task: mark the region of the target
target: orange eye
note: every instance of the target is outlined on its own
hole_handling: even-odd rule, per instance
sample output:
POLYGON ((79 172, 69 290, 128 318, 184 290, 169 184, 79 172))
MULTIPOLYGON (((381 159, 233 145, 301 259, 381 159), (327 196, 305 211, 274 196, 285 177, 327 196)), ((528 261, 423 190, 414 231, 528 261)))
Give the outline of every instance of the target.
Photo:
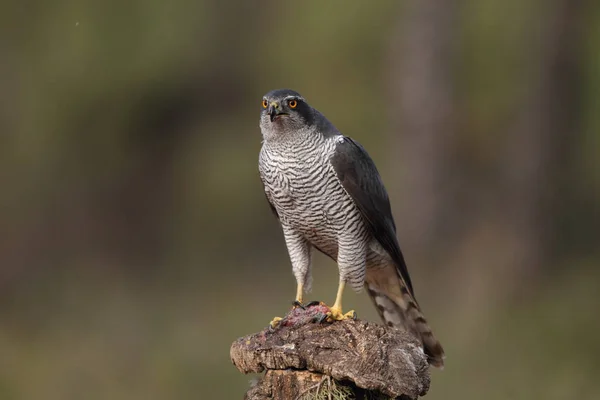
POLYGON ((268 103, 266 99, 263 99, 262 104, 263 108, 267 109, 266 108, 268 107, 268 103))
POLYGON ((289 100, 288 105, 289 107, 293 109, 297 107, 297 101, 292 99, 293 100, 289 100))

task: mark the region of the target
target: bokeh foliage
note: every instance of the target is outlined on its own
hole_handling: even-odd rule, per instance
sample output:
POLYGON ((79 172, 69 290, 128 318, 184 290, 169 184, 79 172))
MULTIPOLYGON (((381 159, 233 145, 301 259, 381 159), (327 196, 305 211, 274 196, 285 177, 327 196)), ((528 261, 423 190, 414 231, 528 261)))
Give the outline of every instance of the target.
MULTIPOLYGON (((307 1, 302 2, 189 0, 159 1, 44 1, 3 2, 0 19, 0 183, 0 399, 93 399, 240 398, 249 383, 229 363, 228 348, 234 338, 261 329, 272 316, 284 313, 296 290, 280 230, 265 202, 256 169, 259 146, 258 113, 262 93, 285 86, 299 91, 343 132, 361 141, 375 158, 392 194, 401 242, 417 244, 403 247, 421 305, 447 350, 447 369, 433 373, 431 399, 590 399, 600 397, 596 307, 600 300, 596 225, 600 188, 598 153, 600 138, 600 6, 590 1, 577 1, 581 11, 578 35, 569 45, 581 63, 577 72, 566 71, 579 88, 572 98, 558 99, 559 110, 576 106, 561 137, 568 156, 549 164, 548 183, 556 182, 548 222, 531 229, 551 236, 535 266, 524 275, 513 265, 509 236, 526 248, 529 244, 494 222, 506 218, 497 194, 518 191, 497 172, 511 169, 520 118, 527 118, 532 82, 549 68, 539 55, 549 33, 543 27, 560 0, 454 1, 455 21, 448 68, 453 90, 453 133, 448 142, 455 166, 443 166, 457 176, 460 196, 443 199, 444 213, 462 224, 446 226, 431 244, 402 227, 411 212, 399 206, 414 194, 399 183, 410 167, 399 156, 405 135, 392 121, 401 108, 390 92, 397 72, 392 54, 402 27, 411 18, 405 2, 307 1), (427 254, 414 250, 419 242, 428 243, 427 254), (470 214, 482 224, 466 225, 470 214)), ((332 301, 337 277, 333 263, 317 255, 313 298, 332 301)), ((348 293, 347 305, 369 320, 377 317, 366 295, 348 293)), ((422 154, 423 169, 432 161, 422 154)))

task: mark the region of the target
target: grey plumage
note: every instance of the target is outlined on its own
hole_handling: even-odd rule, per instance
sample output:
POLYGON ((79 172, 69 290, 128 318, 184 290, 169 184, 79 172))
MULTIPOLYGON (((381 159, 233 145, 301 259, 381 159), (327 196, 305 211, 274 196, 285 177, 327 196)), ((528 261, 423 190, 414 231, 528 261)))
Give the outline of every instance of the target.
POLYGON ((259 157, 259 169, 266 196, 282 227, 294 274, 298 283, 300 300, 302 291, 311 287, 311 248, 316 248, 337 262, 340 276, 341 290, 346 282, 356 290, 366 287, 381 316, 388 325, 406 328, 421 339, 431 364, 442 367, 444 354, 441 346, 433 335, 416 302, 409 274, 396 238, 396 228, 392 215, 387 193, 374 163, 362 146, 353 140, 344 136, 319 112, 307 104, 301 95, 287 88, 270 92, 264 96, 260 122, 263 142, 259 157))

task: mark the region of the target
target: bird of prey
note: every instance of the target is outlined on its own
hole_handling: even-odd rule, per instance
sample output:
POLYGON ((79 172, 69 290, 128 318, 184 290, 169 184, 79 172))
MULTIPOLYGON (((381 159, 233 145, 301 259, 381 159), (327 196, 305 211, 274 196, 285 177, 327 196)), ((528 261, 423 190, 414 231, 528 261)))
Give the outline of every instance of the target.
POLYGON ((350 285, 355 291, 365 287, 386 325, 406 329, 419 339, 431 365, 443 367, 444 350, 433 334, 417 303, 409 274, 396 237, 396 230, 387 193, 373 160, 358 142, 342 134, 318 111, 309 105, 299 93, 288 89, 270 91, 262 98, 260 124, 263 141, 259 157, 259 170, 266 196, 274 213, 280 221, 297 284, 296 304, 302 305, 304 291, 309 289, 311 284, 311 252, 314 247, 338 263, 339 284, 335 301, 328 315, 332 321, 355 317, 353 311, 346 313, 342 312, 342 297, 345 285, 350 285))

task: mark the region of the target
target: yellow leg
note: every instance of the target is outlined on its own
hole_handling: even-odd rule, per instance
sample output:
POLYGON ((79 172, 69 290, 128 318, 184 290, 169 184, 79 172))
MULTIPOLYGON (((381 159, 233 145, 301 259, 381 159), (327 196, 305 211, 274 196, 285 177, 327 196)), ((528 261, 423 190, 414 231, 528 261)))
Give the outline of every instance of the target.
POLYGON ((299 283, 297 286, 297 288, 296 301, 301 304, 302 304, 303 298, 303 285, 299 283))
MULTIPOLYGON (((296 302, 302 305, 303 295, 303 285, 299 283, 297 287, 296 302)), ((273 329, 274 328, 279 324, 282 319, 281 317, 276 317, 271 320, 270 325, 273 329)))
POLYGON ((342 301, 343 293, 345 285, 345 282, 340 280, 337 293, 336 298, 334 305, 330 307, 330 311, 328 314, 329 319, 334 320, 338 320, 353 319, 356 317, 354 312, 356 311, 352 310, 344 314, 342 310, 342 301))

